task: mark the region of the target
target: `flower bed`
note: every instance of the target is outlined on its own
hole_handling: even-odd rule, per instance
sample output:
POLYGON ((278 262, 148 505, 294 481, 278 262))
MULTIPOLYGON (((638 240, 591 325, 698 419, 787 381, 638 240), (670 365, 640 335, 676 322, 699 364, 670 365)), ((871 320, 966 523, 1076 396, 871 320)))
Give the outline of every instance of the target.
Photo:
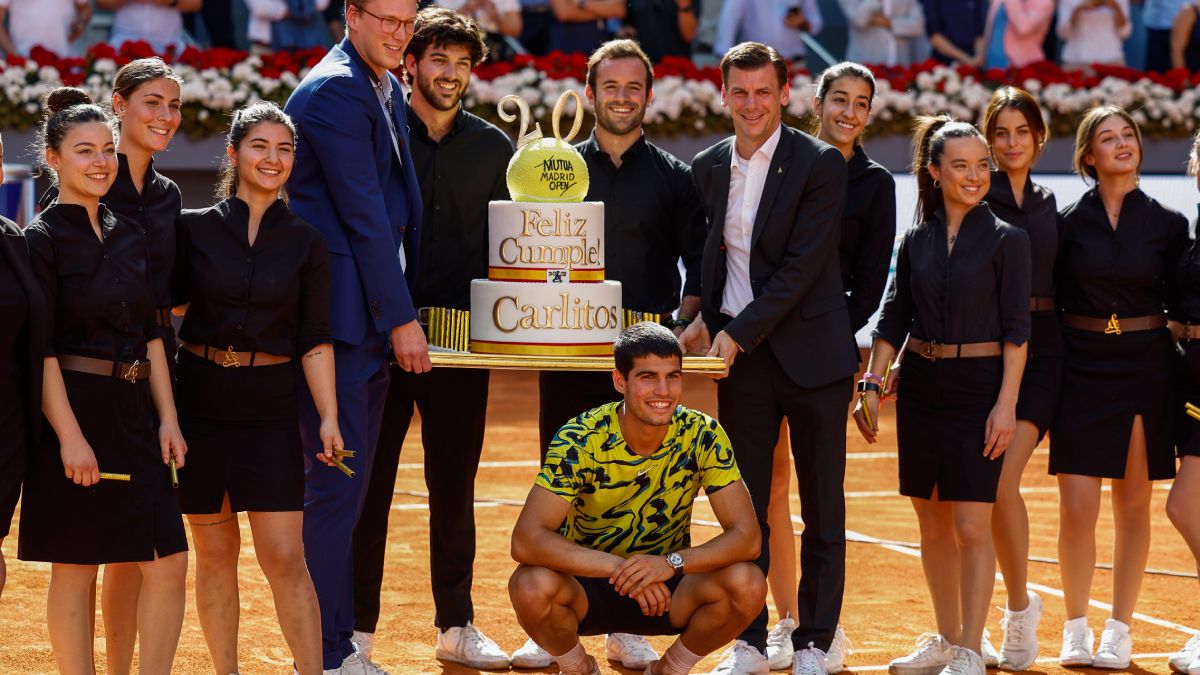
MULTIPOLYGON (((1019 69, 982 71, 964 66, 953 68, 929 62, 901 68, 872 67, 879 81, 870 134, 878 135, 906 133, 914 115, 947 112, 959 119, 978 121, 994 88, 1006 83, 1023 87, 1039 98, 1047 113, 1053 136, 1071 136, 1081 112, 1099 103, 1113 103, 1130 109, 1148 137, 1175 138, 1189 135, 1200 123, 1196 91, 1200 76, 1181 69, 1164 74, 1145 73, 1122 67, 1096 66, 1086 71, 1065 71, 1053 63, 1039 63, 1019 69)), ((306 72, 325 54, 323 48, 258 56, 227 49, 198 50, 190 47, 180 54, 165 54, 182 76, 183 133, 194 139, 224 132, 232 109, 261 98, 283 103, 306 72)), ((116 69, 130 60, 153 54, 145 42, 129 42, 117 49, 105 44, 93 45, 83 58, 63 58, 37 48, 29 59, 10 55, 0 66, 0 128, 29 129, 41 121, 41 96, 61 83, 84 87, 97 101, 108 97, 116 69)), ((485 63, 477 68, 464 103, 470 111, 497 122, 495 104, 502 96, 513 92, 528 101, 537 118, 545 123, 550 108, 564 89, 583 90, 586 56, 554 54, 544 58, 518 57, 511 62, 485 63)), ((728 132, 732 126, 720 100, 720 72, 714 67, 699 68, 689 60, 668 58, 656 66, 655 99, 647 115, 647 129, 653 133, 701 135, 728 132)), ((800 68, 791 73, 792 97, 785 116, 795 125, 811 112, 812 75, 800 68)))

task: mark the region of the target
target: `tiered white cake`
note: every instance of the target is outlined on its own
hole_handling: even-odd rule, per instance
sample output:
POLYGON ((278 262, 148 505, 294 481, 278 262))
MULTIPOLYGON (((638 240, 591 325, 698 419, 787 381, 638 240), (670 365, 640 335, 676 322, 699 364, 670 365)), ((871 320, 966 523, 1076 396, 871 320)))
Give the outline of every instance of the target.
POLYGON ((602 356, 612 354, 612 343, 621 328, 621 283, 604 280, 604 204, 596 202, 549 203, 496 201, 489 203, 489 279, 476 279, 471 284, 470 351, 482 353, 554 356, 602 356))

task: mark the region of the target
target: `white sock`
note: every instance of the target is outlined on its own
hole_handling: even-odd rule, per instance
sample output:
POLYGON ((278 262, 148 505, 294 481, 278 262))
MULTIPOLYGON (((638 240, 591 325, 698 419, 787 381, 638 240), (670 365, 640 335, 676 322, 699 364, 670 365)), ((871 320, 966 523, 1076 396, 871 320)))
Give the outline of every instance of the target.
POLYGON ((562 673, 587 673, 590 665, 587 654, 581 643, 577 641, 574 647, 563 655, 554 657, 562 673))
POLYGON ((689 650, 682 642, 681 638, 674 641, 667 649, 660 660, 658 669, 659 675, 686 675, 703 659, 703 655, 698 655, 689 650))

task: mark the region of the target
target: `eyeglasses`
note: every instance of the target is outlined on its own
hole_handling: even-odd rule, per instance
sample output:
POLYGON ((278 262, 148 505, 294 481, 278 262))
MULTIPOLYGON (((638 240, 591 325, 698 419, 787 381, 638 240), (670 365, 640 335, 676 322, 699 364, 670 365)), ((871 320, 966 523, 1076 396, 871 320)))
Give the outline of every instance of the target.
POLYGON ((361 6, 355 5, 357 10, 375 18, 379 20, 383 32, 389 34, 396 33, 402 26, 407 34, 412 34, 415 28, 416 18, 404 20, 391 16, 386 17, 377 15, 361 6))

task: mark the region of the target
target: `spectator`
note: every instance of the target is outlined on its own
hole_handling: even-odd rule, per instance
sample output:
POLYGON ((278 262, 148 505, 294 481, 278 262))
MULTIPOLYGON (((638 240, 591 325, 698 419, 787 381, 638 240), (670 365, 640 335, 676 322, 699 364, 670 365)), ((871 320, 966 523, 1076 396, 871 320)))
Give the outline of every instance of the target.
POLYGON ((1200 71, 1200 2, 1188 2, 1180 10, 1174 21, 1170 38, 1171 58, 1171 68, 1185 67, 1192 72, 1200 71))
POLYGON ((636 40, 654 63, 658 63, 665 56, 688 58, 691 52, 691 44, 697 33, 698 25, 696 0, 628 0, 627 5, 625 25, 620 32, 620 36, 636 40))
POLYGON ((724 0, 694 0, 693 13, 697 15, 699 24, 692 45, 693 60, 699 65, 716 65, 718 58, 713 47, 716 38, 717 26, 724 4, 724 0))
POLYGON ((14 54, 28 57, 32 48, 39 45, 60 56, 71 55, 71 44, 86 28, 93 12, 89 0, 0 0, 0 50, 5 55, 14 54))
POLYGON ((1064 66, 1080 67, 1092 64, 1124 65, 1123 41, 1130 37, 1132 28, 1129 18, 1129 0, 1062 0, 1058 9, 1057 33, 1063 41, 1061 60, 1064 66))
POLYGON ((109 42, 116 47, 128 41, 147 41, 157 53, 165 53, 172 47, 177 55, 185 48, 186 42, 181 13, 201 11, 203 0, 95 0, 99 9, 113 11, 112 29, 109 42))
POLYGON ((823 19, 816 0, 725 0, 718 24, 714 48, 716 54, 724 54, 736 44, 748 41, 760 42, 773 47, 788 61, 803 61, 807 50, 802 39, 803 34, 817 35, 823 27, 823 19))
POLYGON ((549 0, 520 0, 522 21, 522 29, 519 40, 522 46, 531 54, 541 56, 546 54, 549 50, 549 39, 550 29, 554 18, 551 12, 549 0))
POLYGON ((1045 60, 1043 44, 1054 17, 1055 0, 992 0, 988 16, 984 53, 984 68, 1022 67, 1029 64, 1045 60))
POLYGON ((1143 24, 1145 28, 1145 39, 1146 49, 1145 70, 1157 72, 1164 72, 1172 67, 1172 47, 1173 27, 1182 10, 1192 4, 1189 0, 1145 0, 1142 10, 1143 24))
POLYGON ((560 51, 565 53, 578 52, 589 54, 613 36, 607 26, 607 19, 624 20, 626 13, 626 0, 550 0, 550 4, 553 20, 549 28, 548 39, 548 51, 560 51))
POLYGON ((839 4, 848 21, 849 37, 846 60, 861 63, 896 65, 908 65, 918 60, 918 39, 923 37, 925 29, 925 16, 919 0, 839 0, 839 4))
POLYGON ((988 10, 987 0, 923 0, 926 20, 926 30, 935 59, 945 64, 958 63, 977 67, 983 64, 983 39, 988 10))
POLYGON ((253 51, 260 52, 303 49, 328 44, 330 37, 329 30, 324 14, 332 0, 244 0, 250 15, 247 32, 247 37, 253 51))
POLYGON ((344 2, 331 2, 325 11, 323 16, 329 30, 333 44, 338 44, 345 38, 344 2))
POLYGON ((185 13, 183 17, 185 30, 193 36, 198 35, 198 18, 203 24, 208 40, 209 46, 233 49, 237 48, 234 29, 233 11, 233 0, 203 0, 201 11, 185 13))
POLYGON ((507 38, 517 39, 522 33, 522 14, 520 0, 434 0, 433 5, 452 10, 472 18, 485 33, 488 58, 493 61, 502 61, 510 59, 518 52, 507 38))

